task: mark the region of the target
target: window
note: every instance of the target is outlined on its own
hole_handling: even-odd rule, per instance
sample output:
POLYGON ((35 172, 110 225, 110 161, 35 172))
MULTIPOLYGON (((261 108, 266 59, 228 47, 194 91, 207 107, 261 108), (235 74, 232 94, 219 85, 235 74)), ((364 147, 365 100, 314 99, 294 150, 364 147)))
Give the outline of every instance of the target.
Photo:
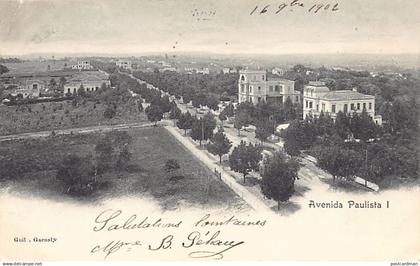
POLYGON ((343 110, 345 114, 346 113, 348 112, 348 104, 344 104, 343 110))
POLYGON ((244 75, 241 76, 241 81, 244 81, 245 79, 244 75))
POLYGON ((305 107, 308 108, 308 101, 305 101, 305 107))
POLYGON ((299 102, 299 96, 295 96, 295 102, 299 102))
POLYGON ((70 88, 68 88, 67 91, 67 93, 70 93, 70 88))
POLYGON ((261 87, 259 85, 258 87, 258 91, 261 91, 261 87))
POLYGON ((360 110, 360 103, 357 103, 357 110, 360 110))
POLYGON ((351 107, 351 108, 349 109, 354 110, 354 104, 352 102, 351 107))
POLYGON ((273 86, 269 86, 269 91, 272 92, 273 92, 273 86))
POLYGON ((262 76, 262 80, 265 80, 265 76, 263 74, 262 76))
POLYGON ((312 102, 309 102, 309 108, 311 108, 312 110, 313 106, 312 102))
POLYGON ((322 103, 322 111, 325 112, 325 103, 322 103))
POLYGON ((38 84, 34 83, 36 84, 31 85, 33 86, 33 90, 39 89, 38 88, 38 84))
POLYGON ((241 91, 243 94, 244 90, 244 84, 241 84, 241 91))
POLYGON ((261 102, 261 97, 258 97, 258 103, 261 102))
POLYGON ((317 103, 316 107, 316 111, 319 111, 319 105, 317 103))
POLYGON ((331 107, 332 113, 335 113, 336 111, 336 105, 333 104, 331 107))
POLYGON ((280 87, 277 85, 275 85, 275 92, 279 92, 280 91, 280 87))
POLYGON ((366 110, 366 103, 363 103, 363 110, 366 110))
POLYGON ((373 109, 372 108, 372 103, 370 101, 369 106, 369 110, 373 109))

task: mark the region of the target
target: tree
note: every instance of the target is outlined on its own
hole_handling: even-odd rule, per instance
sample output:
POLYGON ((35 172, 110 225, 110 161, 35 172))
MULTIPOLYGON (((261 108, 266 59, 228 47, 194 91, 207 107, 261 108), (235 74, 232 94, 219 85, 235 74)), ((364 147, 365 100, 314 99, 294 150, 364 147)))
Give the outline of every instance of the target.
POLYGON ((222 123, 223 126, 223 123, 226 119, 227 121, 227 116, 226 115, 223 111, 221 112, 220 112, 219 116, 218 116, 220 120, 222 123))
POLYGON ((257 171, 259 168, 259 163, 262 156, 260 147, 252 145, 251 143, 247 144, 243 141, 241 141, 240 145, 236 146, 229 157, 229 164, 232 170, 239 173, 243 174, 244 184, 246 180, 245 178, 247 174, 252 171, 257 171))
POLYGON ((248 115, 244 112, 240 112, 235 115, 234 124, 234 129, 235 127, 238 131, 238 136, 240 136, 240 130, 245 126, 248 124, 248 115))
POLYGON ((203 140, 207 140, 211 138, 212 138, 214 129, 216 128, 216 121, 213 116, 209 113, 205 114, 202 119, 194 119, 191 129, 191 136, 195 141, 199 140, 201 146, 203 140))
POLYGON ((301 145, 294 136, 290 135, 292 136, 288 137, 287 141, 284 142, 284 146, 283 147, 285 152, 290 155, 293 156, 298 156, 300 153, 301 145))
POLYGON ((49 84, 50 88, 54 89, 57 85, 57 83, 55 79, 53 78, 51 78, 49 82, 49 84))
POLYGON ((355 151, 350 149, 338 147, 338 146, 326 146, 320 147, 316 150, 316 156, 319 167, 329 172, 333 177, 334 182, 337 177, 350 177, 356 174, 363 165, 363 156, 355 151))
POLYGON ((259 139, 262 143, 267 140, 267 138, 273 134, 274 132, 274 124, 267 119, 265 120, 263 120, 257 121, 256 126, 255 134, 257 139, 259 139))
POLYGON ((113 118, 116 114, 116 111, 114 107, 110 105, 108 105, 105 110, 103 115, 104 115, 105 118, 109 119, 113 118))
POLYGON ((201 94, 196 94, 198 95, 194 95, 192 99, 192 106, 196 108, 199 108, 203 102, 203 97, 205 97, 205 95, 201 94))
POLYGON ((179 119, 182 113, 182 111, 178 108, 176 104, 171 107, 170 113, 169 115, 170 119, 179 119))
POLYGON ((286 121, 290 121, 296 119, 296 113, 291 99, 289 98, 291 97, 287 97, 283 105, 283 110, 286 121))
POLYGON ((187 130, 192 128, 192 126, 194 119, 188 111, 184 114, 182 114, 180 115, 176 124, 179 129, 183 129, 184 131, 184 135, 186 135, 186 132, 187 130))
POLYGON ((160 107, 154 104, 150 104, 145 110, 145 112, 149 121, 154 123, 155 127, 156 126, 158 121, 160 121, 163 117, 163 112, 160 107))
POLYGON ((282 137, 285 142, 284 144, 286 152, 291 155, 297 155, 300 150, 304 150, 308 149, 315 143, 316 137, 315 132, 314 121, 312 117, 307 117, 304 121, 298 120, 293 120, 289 125, 287 129, 282 132, 282 137))
POLYGON ((377 127, 370 116, 369 116, 365 110, 364 109, 360 115, 356 114, 353 115, 350 120, 350 128, 352 132, 354 137, 363 141, 363 142, 367 142, 370 139, 375 137, 377 131, 377 127))
MULTIPOLYGON (((170 111, 172 106, 170 102, 169 97, 170 96, 166 95, 162 97, 161 97, 159 102, 158 105, 164 114, 165 113, 166 113, 170 111)), ((153 102, 152 103, 153 105, 153 102)))
POLYGON ((73 187, 80 186, 85 186, 92 182, 92 177, 94 174, 94 168, 91 161, 89 157, 83 158, 73 154, 63 157, 63 160, 58 168, 56 179, 61 181, 65 184, 67 188, 68 193, 73 187))
POLYGON ((334 129, 338 136, 340 136, 341 139, 344 140, 348 139, 350 134, 351 134, 350 125, 350 116, 349 116, 341 111, 339 111, 336 116, 336 119, 334 125, 334 129))
POLYGON ((229 118, 234 116, 235 115, 234 111, 234 107, 232 103, 228 103, 230 104, 224 108, 222 112, 229 118))
POLYGON ((86 95, 87 95, 83 85, 80 85, 80 86, 77 91, 77 95, 81 97, 86 97, 86 95))
POLYGON ((219 104, 219 100, 216 96, 212 95, 207 95, 207 97, 205 99, 206 103, 204 104, 207 106, 211 109, 215 111, 219 109, 218 104, 219 104))
POLYGON ((261 183, 261 191, 267 198, 276 200, 278 203, 278 211, 280 208, 280 203, 288 201, 294 192, 294 181, 298 178, 298 174, 299 164, 293 159, 287 159, 285 155, 281 153, 276 153, 273 157, 269 158, 264 165, 264 169, 261 174, 262 178, 261 183))
POLYGON ((5 73, 9 72, 9 69, 5 66, 1 64, 0 65, 0 74, 1 76, 4 72, 5 73))
POLYGON ((323 137, 327 137, 332 135, 334 130, 334 122, 332 118, 327 114, 321 111, 319 117, 315 118, 313 122, 314 126, 315 134, 317 136, 323 137))
POLYGON ((230 151, 231 146, 232 146, 231 142, 222 131, 219 130, 219 131, 214 134, 212 138, 210 143, 207 146, 207 150, 211 153, 219 156, 219 161, 221 165, 222 162, 222 156, 230 151))
POLYGON ((59 88, 63 89, 64 87, 64 85, 66 82, 67 81, 65 77, 60 77, 58 87, 59 85, 59 88))

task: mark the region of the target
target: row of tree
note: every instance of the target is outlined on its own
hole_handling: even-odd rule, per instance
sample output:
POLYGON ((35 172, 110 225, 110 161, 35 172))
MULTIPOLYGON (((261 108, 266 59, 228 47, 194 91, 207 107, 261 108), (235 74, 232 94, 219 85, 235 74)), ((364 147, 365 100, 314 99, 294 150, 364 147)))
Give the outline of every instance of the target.
POLYGON ((379 184, 387 176, 419 178, 419 149, 415 143, 419 136, 417 132, 407 126, 397 131, 389 125, 382 127, 375 124, 367 113, 349 115, 339 112, 336 117, 335 121, 323 113, 318 118, 308 117, 302 121, 293 121, 286 130, 281 133, 285 141, 284 148, 288 154, 296 156, 304 149, 316 157, 320 167, 326 170, 335 177, 341 177, 350 178, 356 175, 367 178, 379 184))
POLYGON ((237 86, 238 74, 218 74, 216 75, 186 74, 169 71, 159 72, 160 71, 148 72, 136 71, 134 76, 149 83, 165 92, 175 96, 176 98, 181 99, 186 103, 192 102, 194 107, 206 106, 214 110, 218 110, 218 105, 221 99, 231 99, 237 92, 237 86))

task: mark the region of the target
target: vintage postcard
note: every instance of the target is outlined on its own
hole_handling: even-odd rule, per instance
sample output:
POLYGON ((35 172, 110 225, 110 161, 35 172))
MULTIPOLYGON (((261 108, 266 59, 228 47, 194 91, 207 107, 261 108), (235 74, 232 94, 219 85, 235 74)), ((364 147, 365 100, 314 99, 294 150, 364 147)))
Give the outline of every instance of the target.
POLYGON ((420 76, 420 1, 394 0, 105 0, 0 0, 0 261, 5 265, 39 265, 53 261, 127 262, 132 261, 365 261, 381 261, 388 265, 418 265, 420 258, 419 108, 420 76))

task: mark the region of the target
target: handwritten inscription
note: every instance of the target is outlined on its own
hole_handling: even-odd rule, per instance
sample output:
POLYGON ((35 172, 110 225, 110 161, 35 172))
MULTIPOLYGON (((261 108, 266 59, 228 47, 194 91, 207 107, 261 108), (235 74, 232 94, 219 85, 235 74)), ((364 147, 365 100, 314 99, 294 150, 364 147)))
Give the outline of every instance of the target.
POLYGON ((225 256, 222 255, 229 250, 238 246, 245 243, 244 241, 224 240, 219 239, 220 230, 213 233, 211 235, 209 231, 203 235, 198 231, 193 231, 188 236, 188 241, 182 243, 183 248, 190 248, 194 246, 212 246, 221 247, 221 249, 216 251, 200 250, 189 253, 189 257, 194 258, 208 258, 221 259, 225 256))
POLYGON ((281 14, 287 11, 303 10, 309 13, 316 14, 323 12, 336 12, 340 10, 338 3, 308 3, 301 0, 292 0, 289 2, 281 2, 280 4, 276 5, 269 4, 265 5, 257 5, 251 10, 250 15, 276 14, 281 14))
POLYGON ((135 240, 110 239, 103 243, 94 245, 90 252, 92 254, 101 254, 104 259, 108 259, 111 255, 123 252, 165 252, 174 249, 186 249, 188 257, 195 259, 213 259, 218 260, 223 259, 226 254, 233 249, 245 244, 245 240, 238 240, 223 236, 223 228, 230 227, 229 231, 234 227, 264 227, 268 221, 261 219, 240 219, 234 215, 223 218, 214 218, 210 214, 206 214, 198 218, 187 222, 180 220, 172 221, 162 218, 152 218, 148 216, 143 217, 137 214, 133 214, 125 215, 122 210, 116 210, 108 209, 100 213, 94 220, 93 232, 104 233, 113 232, 119 230, 158 230, 157 234, 157 239, 136 239, 136 235, 131 235, 135 240), (163 235, 158 233, 164 230, 167 234, 163 235), (193 228, 190 232, 187 228, 193 228), (182 226, 186 227, 181 229, 182 226))
POLYGON ((192 10, 191 13, 192 16, 195 20, 200 21, 207 21, 212 19, 216 14, 216 10, 200 10, 196 8, 197 9, 192 10))

